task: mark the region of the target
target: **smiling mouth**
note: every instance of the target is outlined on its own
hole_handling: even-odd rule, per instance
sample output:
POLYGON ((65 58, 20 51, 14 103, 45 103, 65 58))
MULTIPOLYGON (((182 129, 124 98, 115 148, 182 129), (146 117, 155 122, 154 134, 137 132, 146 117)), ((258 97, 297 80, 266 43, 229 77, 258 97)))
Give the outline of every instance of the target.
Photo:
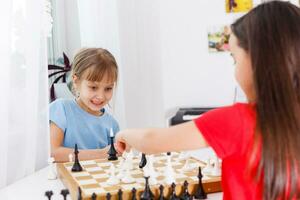
POLYGON ((101 103, 91 101, 92 104, 96 106, 100 106, 103 105, 104 102, 99 102, 101 103))

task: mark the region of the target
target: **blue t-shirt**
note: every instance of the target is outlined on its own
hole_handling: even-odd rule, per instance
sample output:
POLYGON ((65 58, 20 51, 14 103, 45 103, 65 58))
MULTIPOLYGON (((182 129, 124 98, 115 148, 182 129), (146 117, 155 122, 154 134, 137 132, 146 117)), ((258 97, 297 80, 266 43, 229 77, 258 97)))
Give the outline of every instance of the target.
POLYGON ((119 130, 119 126, 116 120, 109 114, 104 109, 101 111, 105 112, 100 116, 96 116, 89 113, 82 109, 77 103, 74 99, 58 99, 50 104, 50 116, 49 120, 57 125, 64 133, 63 147, 75 148, 74 147, 76 143, 79 149, 96 149, 103 148, 110 144, 110 128, 112 128, 115 135, 119 130))

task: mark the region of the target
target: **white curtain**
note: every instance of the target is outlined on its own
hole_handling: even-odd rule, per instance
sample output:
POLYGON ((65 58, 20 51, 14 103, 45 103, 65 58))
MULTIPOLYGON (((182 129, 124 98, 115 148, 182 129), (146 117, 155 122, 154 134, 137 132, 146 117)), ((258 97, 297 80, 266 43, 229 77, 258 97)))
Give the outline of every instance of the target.
POLYGON ((1 129, 0 134, 0 188, 5 186, 43 167, 47 164, 48 152, 49 152, 48 123, 47 61, 46 46, 46 40, 50 25, 45 23, 50 19, 46 12, 46 7, 48 2, 39 0, 11 0, 7 1, 2 1, 0 9, 1 16, 0 21, 1 28, 0 35, 0 58, 1 62, 0 81, 0 125, 1 129))
POLYGON ((118 64, 119 68, 119 78, 117 86, 112 102, 112 113, 119 123, 121 128, 125 128, 127 126, 127 122, 125 118, 125 109, 123 89, 123 67, 121 61, 121 57, 119 35, 118 3, 118 0, 93 0, 83 1, 77 0, 77 12, 73 11, 72 13, 78 13, 78 28, 74 24, 73 29, 79 28, 79 33, 75 34, 71 33, 68 37, 80 38, 76 40, 81 41, 80 47, 99 47, 107 49, 114 55, 118 64))

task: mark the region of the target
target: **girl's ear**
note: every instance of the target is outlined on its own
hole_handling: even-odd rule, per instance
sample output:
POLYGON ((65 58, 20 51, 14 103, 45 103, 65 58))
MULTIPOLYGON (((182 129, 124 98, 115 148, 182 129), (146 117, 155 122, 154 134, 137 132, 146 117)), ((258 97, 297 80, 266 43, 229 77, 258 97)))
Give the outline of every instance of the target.
POLYGON ((79 79, 76 75, 72 75, 72 80, 74 89, 77 89, 79 83, 79 79))

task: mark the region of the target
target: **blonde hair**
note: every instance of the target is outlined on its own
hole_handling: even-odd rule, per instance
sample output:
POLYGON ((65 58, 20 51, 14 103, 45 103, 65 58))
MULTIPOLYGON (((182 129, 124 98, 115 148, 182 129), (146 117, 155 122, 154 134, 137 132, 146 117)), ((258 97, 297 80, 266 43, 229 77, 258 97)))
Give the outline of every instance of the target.
POLYGON ((72 76, 76 75, 79 80, 84 79, 89 81, 93 81, 100 82, 102 81, 104 77, 107 77, 109 82, 117 82, 118 76, 118 67, 116 61, 114 57, 108 50, 100 48, 84 48, 86 49, 82 49, 75 55, 72 66, 72 70, 71 74, 72 76))

